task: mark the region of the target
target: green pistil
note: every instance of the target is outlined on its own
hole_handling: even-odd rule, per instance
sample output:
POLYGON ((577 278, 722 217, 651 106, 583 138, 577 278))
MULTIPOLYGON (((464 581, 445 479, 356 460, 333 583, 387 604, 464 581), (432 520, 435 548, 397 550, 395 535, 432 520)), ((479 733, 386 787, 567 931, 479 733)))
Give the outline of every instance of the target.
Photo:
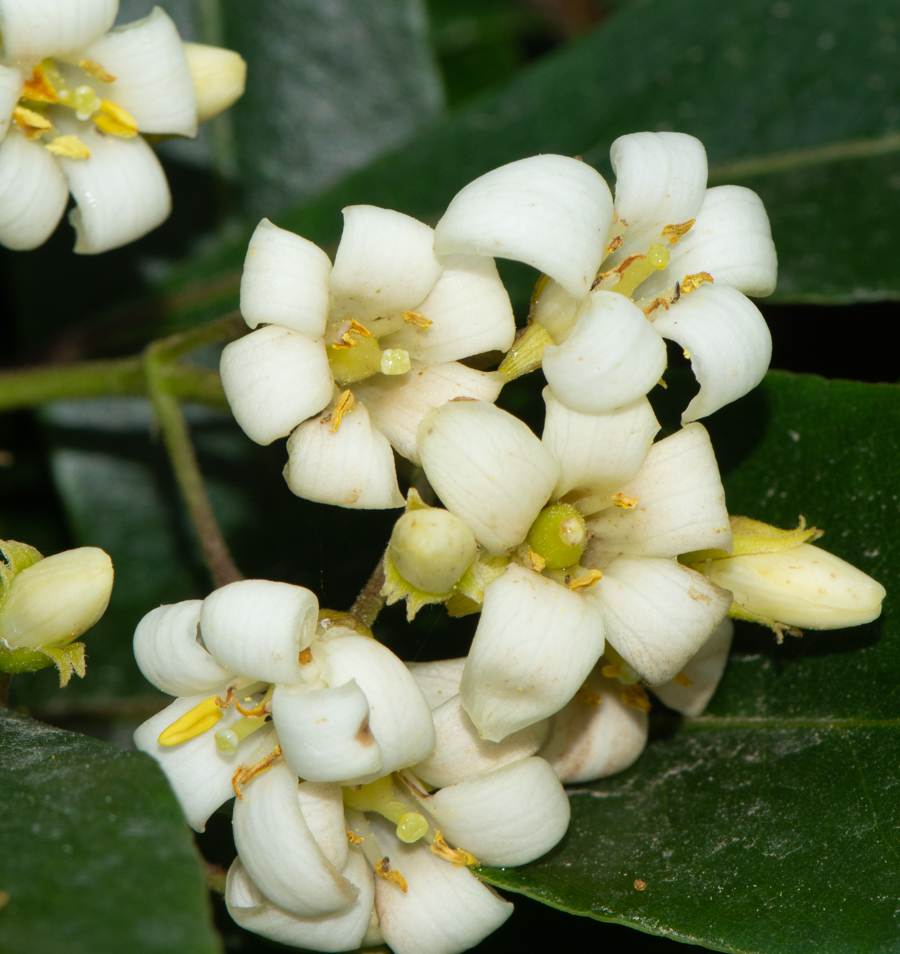
POLYGON ((534 522, 528 534, 527 541, 530 548, 546 561, 545 568, 551 570, 564 568, 578 563, 583 552, 587 537, 586 525, 584 519, 575 507, 569 504, 555 503, 544 508, 534 522))

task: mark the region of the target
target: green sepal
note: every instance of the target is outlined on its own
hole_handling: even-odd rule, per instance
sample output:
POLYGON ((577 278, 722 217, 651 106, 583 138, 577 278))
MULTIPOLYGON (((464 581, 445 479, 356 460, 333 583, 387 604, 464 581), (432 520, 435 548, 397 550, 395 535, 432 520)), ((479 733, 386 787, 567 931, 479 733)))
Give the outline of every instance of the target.
POLYGON ((0 610, 2 610, 7 598, 10 585, 14 577, 21 571, 43 559, 43 555, 35 548, 23 543, 15 541, 0 541, 0 554, 5 562, 0 562, 0 610))
POLYGON ((359 635, 373 637, 372 630, 349 612, 334 610, 326 608, 320 608, 318 615, 318 626, 325 631, 336 628, 349 630, 359 635))
POLYGON ((508 557, 493 557, 484 549, 479 547, 478 553, 474 561, 456 584, 453 610, 448 604, 448 612, 454 616, 466 615, 472 612, 477 612, 484 600, 484 593, 486 586, 501 575, 505 570, 510 561, 508 557), (459 597, 465 597, 478 608, 475 609, 465 609, 458 611, 467 605, 459 597))
MULTIPOLYGON (((428 593, 415 587, 401 576, 390 555, 390 547, 385 552, 383 561, 385 580, 381 592, 386 598, 387 605, 391 605, 403 599, 407 601, 407 620, 412 621, 420 609, 426 605, 446 602, 455 593, 455 588, 446 593, 438 594, 428 593)), ((416 506, 409 509, 421 509, 416 506)))
POLYGON ((53 664, 53 660, 46 654, 38 649, 23 648, 11 649, 0 643, 0 672, 15 674, 37 671, 53 664))
POLYGON ((777 643, 782 644, 785 632, 795 636, 802 636, 802 631, 785 623, 781 623, 773 619, 752 613, 734 601, 727 614, 729 618, 747 621, 768 627, 775 633, 777 643))
POLYGON ((0 644, 0 671, 12 674, 31 672, 55 665, 59 671, 60 687, 64 687, 69 683, 73 672, 83 679, 86 673, 85 643, 81 642, 74 642, 62 647, 28 648, 11 649, 0 644))
POLYGON ((785 530, 748 517, 729 515, 733 538, 733 551, 729 552, 713 549, 689 552, 678 557, 680 563, 699 569, 695 564, 733 557, 783 551, 817 539, 824 533, 820 530, 806 526, 805 518, 801 515, 797 527, 791 530, 785 530))

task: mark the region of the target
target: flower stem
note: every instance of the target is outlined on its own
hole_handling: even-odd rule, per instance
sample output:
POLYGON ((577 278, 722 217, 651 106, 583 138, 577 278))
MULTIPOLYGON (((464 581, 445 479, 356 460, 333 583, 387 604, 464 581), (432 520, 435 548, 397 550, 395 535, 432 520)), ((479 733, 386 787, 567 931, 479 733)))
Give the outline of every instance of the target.
POLYGON ((370 628, 377 618, 386 601, 386 595, 382 595, 382 591, 385 581, 383 559, 380 559, 366 584, 350 608, 350 614, 365 625, 370 628))
POLYGON ((109 395, 140 395, 145 393, 144 373, 140 356, 121 359, 83 362, 68 366, 48 366, 11 371, 0 372, 0 411, 31 407, 62 398, 82 398, 109 395))

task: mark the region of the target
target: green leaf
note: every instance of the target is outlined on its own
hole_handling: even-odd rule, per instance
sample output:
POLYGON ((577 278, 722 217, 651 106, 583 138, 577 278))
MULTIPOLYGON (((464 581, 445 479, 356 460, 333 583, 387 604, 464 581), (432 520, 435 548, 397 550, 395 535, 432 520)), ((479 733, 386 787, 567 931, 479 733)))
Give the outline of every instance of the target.
MULTIPOLYGON (((662 720, 658 736, 630 770, 572 792, 573 821, 564 843, 539 862, 519 869, 481 871, 486 880, 569 911, 725 951, 789 954, 827 949, 830 953, 898 951, 896 913, 900 884, 900 813, 898 803, 900 732, 900 550, 891 543, 900 533, 900 389, 889 385, 869 385, 772 372, 757 391, 714 416, 708 425, 723 469, 729 510, 789 528, 801 513, 827 533, 817 544, 860 566, 889 589, 883 617, 871 625, 844 631, 808 634, 778 646, 770 632, 739 623, 731 660, 707 715, 697 719, 662 720)), ((682 408, 693 384, 673 373, 666 403, 682 408)))
POLYGON ((123 954, 161 954, 178 950, 179 954, 214 954, 220 949, 211 925, 202 865, 169 785, 152 759, 141 753, 123 753, 104 743, 38 723, 23 716, 0 709, 0 890, 10 897, 0 912, 0 953, 5 954, 123 954))

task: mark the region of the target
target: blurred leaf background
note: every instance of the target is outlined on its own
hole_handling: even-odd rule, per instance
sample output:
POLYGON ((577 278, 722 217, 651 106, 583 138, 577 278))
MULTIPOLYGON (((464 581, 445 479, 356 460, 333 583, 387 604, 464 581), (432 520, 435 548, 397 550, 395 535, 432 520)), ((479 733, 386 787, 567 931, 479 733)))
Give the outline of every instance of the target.
MULTIPOLYGON (((496 165, 542 151, 581 156, 609 176, 608 145, 627 131, 672 129, 698 135, 708 147, 712 183, 737 182, 757 190, 766 201, 781 262, 778 290, 762 307, 773 332, 773 369, 885 386, 833 384, 782 374, 709 421, 733 511, 790 526, 800 512, 829 531, 822 543, 891 586, 900 582, 897 362, 893 331, 900 288, 900 11, 892 0, 275 0, 250 5, 233 0, 176 0, 164 4, 186 38, 237 48, 249 63, 247 95, 192 143, 171 141, 160 148, 175 200, 173 218, 144 240, 97 258, 73 257, 67 224, 37 252, 0 252, 4 368, 132 354, 153 339, 233 310, 247 237, 262 214, 334 251, 344 205, 360 202, 395 207, 433 224, 459 187, 496 165)), ((636 951, 675 950, 674 937, 732 951, 900 951, 896 776, 900 626, 889 602, 885 619, 861 630, 775 647, 767 635, 739 626, 733 659, 706 724, 685 725, 658 706, 650 749, 633 770, 572 797, 576 822, 562 847, 534 866, 488 877, 558 907, 621 924, 572 917, 528 900, 483 949, 604 944, 636 951), (878 873, 876 882, 846 878, 849 863, 878 873), (648 892, 636 895, 631 882, 650 873, 648 892)), ((11 706, 66 731, 55 734, 15 715, 0 725, 3 752, 25 752, 32 732, 37 775, 24 777, 20 760, 8 759, 0 776, 0 834, 12 848, 1 856, 0 952, 14 951, 269 951, 277 946, 239 930, 216 901, 217 939, 203 903, 185 907, 178 935, 145 928, 168 917, 167 895, 121 893, 123 867, 155 871, 147 839, 124 839, 120 862, 104 864, 117 833, 104 799, 134 799, 132 775, 145 786, 153 818, 177 888, 195 898, 204 874, 159 773, 146 757, 131 754, 127 773, 91 771, 90 764, 117 764, 136 724, 164 704, 133 665, 130 636, 138 619, 156 604, 205 595, 210 584, 146 401, 139 398, 60 402, 0 417, 0 538, 26 540, 48 554, 78 544, 102 545, 115 559, 117 582, 109 613, 88 636, 89 676, 60 692, 52 669, 14 680, 11 706), (126 916, 86 928, 84 905, 56 903, 65 892, 59 871, 74 879, 75 899, 109 891, 126 916), (10 840, 21 813, 72 790, 60 811, 10 840), (68 776, 51 766, 56 756, 71 759, 68 776)), ((333 510, 293 498, 282 481, 283 445, 257 448, 219 411, 189 405, 187 415, 217 517, 244 573, 309 585, 324 605, 345 610, 365 582, 389 535, 393 514, 333 510)), ((463 654, 475 624, 427 608, 409 628, 396 607, 381 616, 376 633, 406 659, 463 654)), ((500 401, 540 431, 542 411, 536 381, 525 379, 506 389, 500 401)), ((671 352, 670 391, 653 397, 670 428, 689 385, 680 352, 671 352)), ((234 854, 225 813, 197 840, 208 862, 227 867, 234 854)), ((520 321, 534 275, 501 262, 520 321)), ((141 0, 123 0, 121 23, 150 12, 141 0)), ((214 367, 212 349, 193 358, 214 367)))

